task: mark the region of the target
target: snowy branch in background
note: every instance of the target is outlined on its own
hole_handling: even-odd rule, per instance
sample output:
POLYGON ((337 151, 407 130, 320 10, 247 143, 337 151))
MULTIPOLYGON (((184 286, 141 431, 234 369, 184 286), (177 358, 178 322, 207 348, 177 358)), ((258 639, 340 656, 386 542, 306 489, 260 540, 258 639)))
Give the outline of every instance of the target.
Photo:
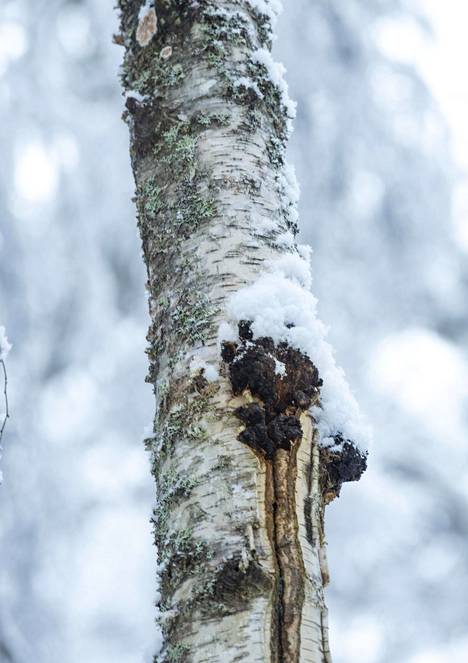
MULTIPOLYGON (((6 335, 4 326, 0 326, 0 363, 3 373, 3 382, 4 410, 0 408, 0 418, 2 422, 0 430, 0 443, 2 439, 7 420, 9 417, 8 396, 7 389, 7 375, 5 363, 5 360, 12 346, 11 346, 6 335)), ((2 474, 0 470, 0 484, 2 480, 2 474)))

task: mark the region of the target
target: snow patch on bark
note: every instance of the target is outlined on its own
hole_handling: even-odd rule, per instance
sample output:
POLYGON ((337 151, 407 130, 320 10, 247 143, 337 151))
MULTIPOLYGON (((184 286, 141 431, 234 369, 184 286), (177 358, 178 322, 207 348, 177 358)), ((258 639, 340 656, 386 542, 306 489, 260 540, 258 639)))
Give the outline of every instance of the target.
POLYGON ((276 375, 278 375, 282 377, 286 375, 286 367, 284 363, 275 358, 274 357, 275 365, 275 371, 276 375))
POLYGON ((296 108, 297 104, 290 98, 288 85, 284 77, 286 72, 286 69, 283 64, 274 61, 270 51, 264 48, 260 48, 253 53, 252 58, 253 62, 264 66, 272 83, 278 90, 280 94, 281 100, 287 115, 287 128, 290 133, 292 130, 292 121, 296 115, 296 108))
POLYGON ((216 382, 219 378, 219 372, 217 367, 207 361, 209 354, 208 348, 201 348, 194 352, 189 364, 190 374, 194 375, 201 372, 208 382, 216 382))
MULTIPOLYGON (((4 364, 3 367, 3 372, 1 377, 4 378, 3 388, 5 399, 0 402, 0 442, 8 416, 7 394, 6 389, 7 388, 6 381, 6 374, 4 364)), ((0 361, 4 361, 7 357, 12 347, 11 343, 8 340, 4 326, 0 326, 0 361)), ((0 468, 0 485, 3 481, 3 474, 0 468)), ((1 452, 1 445, 0 448, 0 462, 2 457, 1 452)))
POLYGON ((295 169, 293 165, 287 162, 286 162, 279 178, 281 188, 287 202, 287 207, 288 221, 293 228, 297 225, 299 215, 297 208, 300 196, 300 187, 296 177, 295 169))
POLYGON ((241 76, 233 81, 233 86, 236 88, 242 88, 249 89, 253 90, 259 99, 263 99, 263 95, 259 88, 257 83, 250 78, 245 76, 241 76))
POLYGON ((281 0, 249 0, 249 5, 259 13, 269 18, 273 26, 275 23, 278 16, 282 10, 282 4, 281 0))
POLYGON ((142 95, 142 94, 135 90, 128 90, 124 95, 123 94, 124 98, 125 103, 129 98, 133 98, 134 99, 140 103, 144 103, 147 99, 146 95, 142 95))
POLYGON ((343 370, 336 365, 333 349, 326 339, 327 329, 317 315, 317 300, 310 290, 312 281, 309 257, 311 251, 301 246, 301 254, 287 254, 266 264, 266 270, 255 282, 233 294, 227 302, 227 311, 232 323, 223 323, 218 333, 221 340, 231 340, 233 333, 233 325, 243 320, 249 320, 254 337, 271 337, 275 343, 285 342, 307 354, 317 368, 323 381, 321 392, 321 406, 312 408, 312 414, 317 422, 322 446, 335 447, 334 436, 340 434, 354 443, 360 450, 365 451, 370 440, 370 430, 362 415, 346 380, 343 370))

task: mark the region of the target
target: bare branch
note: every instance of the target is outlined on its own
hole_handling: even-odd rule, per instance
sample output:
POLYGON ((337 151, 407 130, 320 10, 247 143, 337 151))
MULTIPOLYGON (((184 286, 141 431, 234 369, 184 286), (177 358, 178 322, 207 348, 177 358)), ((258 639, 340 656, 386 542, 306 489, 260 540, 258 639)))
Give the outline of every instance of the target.
POLYGON ((8 419, 10 415, 9 414, 8 389, 7 391, 8 380, 6 368, 4 360, 0 358, 0 364, 2 367, 4 378, 4 387, 3 391, 5 404, 5 413, 0 430, 0 442, 1 442, 6 425, 8 419))

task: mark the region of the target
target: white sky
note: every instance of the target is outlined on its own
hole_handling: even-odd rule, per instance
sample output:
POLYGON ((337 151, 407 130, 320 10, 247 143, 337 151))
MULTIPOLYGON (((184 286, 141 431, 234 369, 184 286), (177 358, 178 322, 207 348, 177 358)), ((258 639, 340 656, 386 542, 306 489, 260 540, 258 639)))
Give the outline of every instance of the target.
POLYGON ((448 120, 454 135, 454 148, 458 161, 464 168, 468 169, 468 79, 466 69, 468 53, 467 27, 468 19, 468 3, 464 0, 424 0, 424 6, 432 22, 435 40, 429 47, 421 52, 420 59, 420 67, 431 86, 444 114, 448 120))
POLYGON ((426 16, 432 26, 433 36, 428 35, 412 20, 403 21, 399 20, 385 22, 379 36, 379 44, 388 55, 396 59, 415 64, 430 88, 447 122, 452 138, 452 148, 461 176, 454 198, 454 219, 457 239, 462 247, 468 252, 468 78, 467 74, 468 48, 467 28, 468 22, 468 2, 464 0, 420 0, 421 13, 426 16))
POLYGON ((434 47, 425 53, 422 68, 430 84, 449 123, 453 136, 453 150, 458 163, 463 170, 464 177, 456 191, 454 203, 455 217, 458 238, 467 252, 468 250, 468 79, 467 72, 468 50, 467 30, 468 18, 468 3, 464 0, 424 0, 433 19, 435 38, 434 47))

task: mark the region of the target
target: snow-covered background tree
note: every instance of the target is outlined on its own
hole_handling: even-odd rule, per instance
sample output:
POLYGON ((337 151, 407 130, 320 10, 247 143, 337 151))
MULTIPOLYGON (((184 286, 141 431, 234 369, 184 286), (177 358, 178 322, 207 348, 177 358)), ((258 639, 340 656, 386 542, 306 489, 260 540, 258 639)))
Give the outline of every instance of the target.
MULTIPOLYGON (((154 415, 151 390, 144 385, 146 317, 145 280, 131 199, 133 190, 126 129, 119 117, 124 108, 117 73, 122 51, 110 42, 118 22, 108 2, 40 2, 3 0, 0 18, 0 144, 0 318, 14 347, 8 358, 11 418, 3 440, 3 482, 0 498, 0 659, 7 661, 48 663, 52 660, 133 663, 154 650, 155 561, 151 543, 152 484, 141 440, 154 415)), ((328 593, 332 648, 336 662, 466 661, 468 573, 466 467, 466 252, 453 224, 452 189, 458 175, 451 160, 449 137, 432 96, 414 66, 389 59, 388 34, 427 30, 424 20, 396 0, 374 3, 367 0, 298 2, 290 3, 279 22, 275 58, 286 62, 291 95, 299 104, 289 158, 295 164, 302 191, 300 207, 301 241, 312 244, 314 289, 340 363, 374 428, 375 441, 367 474, 328 509, 329 560, 332 580, 328 593)))

